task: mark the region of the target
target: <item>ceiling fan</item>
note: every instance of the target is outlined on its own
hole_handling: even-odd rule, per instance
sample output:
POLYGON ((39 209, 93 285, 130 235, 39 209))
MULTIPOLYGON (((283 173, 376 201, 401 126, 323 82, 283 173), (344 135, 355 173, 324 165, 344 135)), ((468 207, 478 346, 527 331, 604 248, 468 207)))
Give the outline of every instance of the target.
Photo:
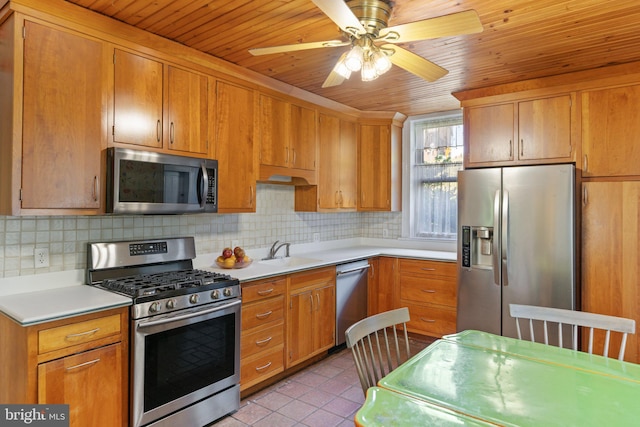
POLYGON ((391 27, 387 26, 394 3, 390 0, 312 0, 314 4, 342 29, 344 39, 249 49, 253 56, 329 47, 351 46, 350 51, 344 52, 323 84, 323 88, 340 85, 353 72, 360 71, 363 82, 373 80, 390 69, 394 64, 430 82, 434 81, 446 75, 449 71, 395 44, 400 43, 481 32, 483 28, 475 10, 469 10, 391 27))

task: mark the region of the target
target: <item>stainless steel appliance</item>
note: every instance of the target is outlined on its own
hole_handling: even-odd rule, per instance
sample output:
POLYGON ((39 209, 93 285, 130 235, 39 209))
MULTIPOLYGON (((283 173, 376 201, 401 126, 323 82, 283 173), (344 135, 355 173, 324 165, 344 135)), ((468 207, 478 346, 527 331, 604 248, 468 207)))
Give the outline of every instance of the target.
POLYGON ((336 266, 336 345, 340 345, 346 343, 345 332, 348 327, 367 316, 367 304, 368 270, 370 266, 367 260, 361 260, 336 266))
POLYGON ((575 258, 575 170, 573 165, 545 165, 467 170, 458 173, 458 301, 457 330, 474 329, 512 337, 517 337, 515 321, 509 315, 509 303, 527 304, 572 309, 576 309, 575 258))
POLYGON ((217 213, 217 160, 197 158, 119 148, 107 148, 107 191, 106 212, 118 214, 172 214, 195 213, 217 213))
POLYGON ((87 284, 131 297, 133 301, 131 309, 130 365, 131 375, 131 426, 204 426, 240 407, 240 313, 241 305, 239 281, 227 275, 192 269, 192 261, 195 256, 195 245, 192 237, 139 241, 96 243, 88 243, 87 284))

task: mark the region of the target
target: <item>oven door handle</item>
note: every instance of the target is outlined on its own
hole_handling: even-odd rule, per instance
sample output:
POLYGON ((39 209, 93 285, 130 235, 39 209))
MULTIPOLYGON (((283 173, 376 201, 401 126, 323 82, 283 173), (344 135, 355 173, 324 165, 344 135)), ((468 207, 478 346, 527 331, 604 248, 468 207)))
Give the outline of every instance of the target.
POLYGON ((179 321, 199 316, 233 307, 236 305, 241 304, 241 300, 239 299, 230 303, 204 310, 192 312, 181 316, 166 318, 154 321, 150 321, 143 323, 138 324, 136 328, 141 329, 148 327, 166 324, 167 323, 179 321))

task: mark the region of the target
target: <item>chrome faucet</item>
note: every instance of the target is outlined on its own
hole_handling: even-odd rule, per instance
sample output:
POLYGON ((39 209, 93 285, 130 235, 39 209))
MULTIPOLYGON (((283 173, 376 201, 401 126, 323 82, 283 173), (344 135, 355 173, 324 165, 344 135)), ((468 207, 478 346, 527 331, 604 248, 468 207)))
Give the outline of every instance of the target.
POLYGON ((279 241, 277 240, 276 240, 271 247, 269 253, 268 257, 265 259, 273 259, 275 258, 278 251, 281 247, 285 246, 285 257, 289 257, 290 243, 282 243, 278 245, 279 241))

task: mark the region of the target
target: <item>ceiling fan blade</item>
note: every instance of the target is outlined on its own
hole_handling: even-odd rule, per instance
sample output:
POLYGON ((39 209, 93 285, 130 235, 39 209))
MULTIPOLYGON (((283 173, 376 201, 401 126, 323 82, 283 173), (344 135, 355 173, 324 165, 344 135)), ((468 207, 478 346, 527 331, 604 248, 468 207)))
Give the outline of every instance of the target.
POLYGON ((344 31, 353 35, 363 34, 367 32, 358 19, 347 5, 344 0, 312 0, 315 5, 320 9, 334 22, 344 31))
POLYGON ((275 46, 271 47, 255 48, 249 49, 250 53, 255 56, 287 52, 304 50, 320 48, 345 46, 350 44, 350 41, 334 40, 329 41, 313 42, 288 45, 275 46))
POLYGON ((332 70, 322 85, 322 88, 332 87, 333 86, 337 86, 343 83, 346 78, 340 74, 336 71, 338 67, 342 62, 348 53, 349 52, 344 52, 341 56, 332 70))
POLYGON ((483 31, 483 27, 475 10, 469 10, 442 16, 386 28, 381 30, 378 39, 391 43, 398 43, 466 34, 478 33, 483 31))
POLYGON ((392 63, 404 69, 409 72, 426 80, 432 82, 446 75, 449 71, 407 50, 391 44, 386 44, 381 46, 381 48, 395 51, 389 58, 392 63))

